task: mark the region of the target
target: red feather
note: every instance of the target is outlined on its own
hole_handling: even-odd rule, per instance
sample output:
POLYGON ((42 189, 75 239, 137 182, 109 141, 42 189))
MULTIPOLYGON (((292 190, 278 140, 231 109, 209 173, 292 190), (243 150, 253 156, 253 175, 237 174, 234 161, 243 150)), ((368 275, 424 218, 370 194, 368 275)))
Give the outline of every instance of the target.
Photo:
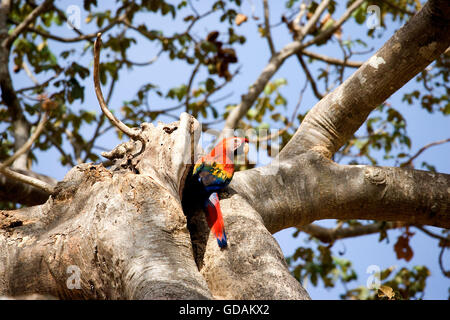
POLYGON ((217 193, 212 193, 208 199, 206 206, 207 212, 206 219, 209 227, 215 236, 219 245, 219 247, 223 248, 227 246, 227 241, 222 213, 220 207, 219 199, 217 193))

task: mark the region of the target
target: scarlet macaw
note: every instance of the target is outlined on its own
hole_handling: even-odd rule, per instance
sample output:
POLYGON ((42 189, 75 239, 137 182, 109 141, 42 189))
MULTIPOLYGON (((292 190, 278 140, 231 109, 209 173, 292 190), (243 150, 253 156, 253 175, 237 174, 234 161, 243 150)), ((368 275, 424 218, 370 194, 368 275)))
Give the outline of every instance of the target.
POLYGON ((200 158, 196 163, 193 170, 193 174, 194 178, 198 179, 204 190, 206 199, 204 205, 207 223, 217 240, 219 247, 223 248, 227 246, 227 239, 224 227, 224 223, 217 192, 223 189, 230 183, 234 173, 234 156, 237 151, 243 147, 246 153, 248 149, 248 139, 236 137, 224 138, 211 152, 209 155, 200 158))

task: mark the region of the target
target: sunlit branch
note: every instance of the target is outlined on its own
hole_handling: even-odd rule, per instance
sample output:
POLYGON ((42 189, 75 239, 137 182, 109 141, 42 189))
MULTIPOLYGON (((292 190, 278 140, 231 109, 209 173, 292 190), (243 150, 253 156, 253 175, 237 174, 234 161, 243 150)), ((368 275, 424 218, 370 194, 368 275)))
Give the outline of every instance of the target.
POLYGON ((383 230, 393 229, 398 228, 405 226, 405 223, 391 222, 378 222, 373 224, 365 225, 353 226, 345 228, 326 228, 315 224, 311 224, 304 226, 298 227, 298 229, 316 238, 325 243, 331 243, 339 239, 350 238, 377 233, 383 230))
POLYGON ((9 48, 17 37, 32 23, 35 19, 49 7, 52 2, 52 0, 45 0, 44 2, 35 8, 33 10, 16 28, 11 31, 6 39, 4 39, 1 45, 5 48, 9 48))
POLYGON ((47 112, 45 112, 37 126, 35 131, 34 132, 24 144, 10 157, 5 161, 2 163, 0 163, 0 171, 7 167, 11 164, 19 157, 23 154, 27 152, 31 147, 34 142, 39 136, 44 128, 45 124, 48 120, 48 116, 47 112))
POLYGON ((354 68, 358 68, 364 63, 361 61, 354 61, 346 60, 346 61, 332 57, 331 57, 313 52, 306 50, 302 50, 302 52, 301 53, 311 58, 315 59, 320 60, 329 64, 331 64, 339 66, 345 66, 354 68))

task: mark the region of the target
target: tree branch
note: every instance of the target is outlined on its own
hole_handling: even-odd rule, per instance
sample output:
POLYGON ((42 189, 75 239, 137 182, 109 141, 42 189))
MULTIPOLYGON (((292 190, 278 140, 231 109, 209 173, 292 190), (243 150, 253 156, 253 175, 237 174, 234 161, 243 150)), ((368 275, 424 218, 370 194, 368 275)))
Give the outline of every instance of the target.
POLYGON ((301 53, 297 52, 296 55, 299 61, 302 68, 303 69, 308 80, 311 84, 315 97, 320 100, 324 97, 324 95, 320 93, 317 87, 317 85, 307 66, 302 57, 301 53))
POLYGON ((377 222, 372 224, 364 225, 352 226, 345 228, 327 228, 320 226, 316 224, 311 224, 299 227, 298 229, 316 238, 325 243, 331 243, 339 239, 350 238, 366 235, 377 233, 383 230, 398 228, 402 227, 406 224, 402 223, 390 222, 377 222))
POLYGON ((45 0, 45 1, 34 9, 33 10, 9 35, 7 38, 2 41, 1 45, 5 48, 9 48, 12 44, 15 39, 41 14, 48 9, 48 7, 52 4, 53 0, 45 0))
POLYGON ((371 111, 380 104, 422 70, 450 46, 450 34, 446 31, 449 27, 450 7, 448 1, 430 0, 421 11, 391 37, 387 43, 349 78, 335 90, 317 103, 307 115, 294 136, 283 150, 281 155, 290 157, 303 151, 313 149, 330 158, 353 134, 364 122, 371 111))
POLYGON ((111 22, 111 23, 97 31, 89 34, 83 34, 76 37, 68 38, 66 38, 54 35, 42 30, 40 30, 36 28, 32 28, 28 27, 27 30, 35 33, 45 38, 51 39, 57 41, 66 43, 70 43, 77 42, 85 40, 91 40, 97 37, 98 33, 104 33, 112 28, 116 25, 121 22, 125 19, 126 15, 124 14, 111 22))
POLYGON ((426 150, 431 147, 449 142, 450 142, 450 138, 446 139, 445 139, 433 142, 426 145, 419 149, 417 153, 415 154, 409 159, 405 162, 400 165, 403 167, 412 166, 412 162, 426 150))
POLYGON ((187 88, 185 104, 185 112, 189 112, 189 105, 191 94, 191 90, 194 79, 201 65, 201 62, 198 62, 194 68, 194 69, 188 81, 187 88))
POLYGON ((99 75, 99 61, 101 42, 101 33, 99 33, 95 42, 94 47, 94 82, 95 90, 100 107, 103 112, 110 121, 114 125, 121 131, 128 135, 132 139, 141 141, 142 145, 140 150, 144 150, 146 141, 141 135, 140 131, 132 129, 127 126, 113 115, 109 110, 103 97, 100 84, 99 75))
POLYGON ((358 68, 363 65, 363 62, 359 61, 346 61, 320 54, 316 53, 306 50, 302 50, 302 52, 301 53, 311 58, 315 59, 320 60, 329 64, 340 66, 345 66, 354 68, 358 68))
POLYGON ((351 14, 355 10, 365 1, 363 0, 357 0, 348 8, 338 21, 336 27, 328 29, 306 43, 295 41, 287 45, 280 51, 272 57, 255 82, 251 86, 248 92, 241 97, 241 103, 231 111, 227 118, 219 139, 230 134, 233 129, 237 127, 238 123, 251 107, 258 97, 270 79, 278 70, 287 58, 309 46, 314 44, 332 35, 345 21, 351 14))
POLYGON ((25 175, 7 168, 3 168, 0 173, 2 173, 9 178, 28 184, 36 188, 40 189, 44 192, 48 194, 52 194, 54 190, 53 186, 43 181, 30 176, 25 175))
POLYGON ((343 24, 351 15, 357 8, 363 4, 365 0, 357 0, 351 4, 340 18, 333 26, 332 28, 329 28, 322 32, 314 38, 304 44, 304 48, 309 46, 322 41, 328 38, 333 35, 336 31, 338 31, 343 24))
MULTIPOLYGON (((50 195, 50 188, 46 190, 39 187, 36 187, 18 180, 14 177, 12 178, 0 172, 0 201, 7 201, 32 206, 41 204, 46 202, 50 195)), ((33 171, 17 169, 8 169, 24 176, 28 176, 40 181, 42 181, 53 188, 57 185, 57 180, 45 175, 35 173, 33 171)))
POLYGON ((8 166, 13 163, 16 159, 29 150, 34 142, 39 136, 44 128, 44 126, 47 121, 48 117, 48 113, 46 112, 45 112, 37 126, 35 131, 34 132, 29 138, 24 145, 23 145, 10 157, 7 160, 2 163, 0 161, 0 171, 1 171, 8 166))
POLYGON ((296 40, 301 42, 304 38, 312 29, 316 24, 322 14, 327 8, 329 4, 330 0, 323 0, 319 5, 315 11, 313 15, 307 22, 304 27, 299 30, 301 31, 296 34, 296 40))
POLYGON ((434 238, 437 239, 441 240, 450 244, 450 236, 446 237, 441 236, 429 231, 429 230, 422 226, 415 226, 415 227, 423 232, 429 236, 434 238))
MULTIPOLYGON (((4 104, 7 106, 12 122, 14 141, 14 150, 18 150, 27 140, 29 136, 29 129, 30 125, 24 115, 21 107, 20 102, 14 89, 8 67, 9 63, 10 46, 8 45, 8 40, 9 38, 7 21, 11 8, 11 2, 7 0, 2 0, 0 7, 0 82, 1 96, 4 104)), ((27 157, 25 153, 14 162, 14 167, 24 169, 27 167, 27 157)))
POLYGON ((273 42, 271 34, 269 19, 269 11, 268 2, 267 0, 263 0, 264 12, 264 24, 265 36, 267 40, 271 54, 271 56, 274 56, 276 52, 273 42))
POLYGON ((273 233, 286 228, 303 226, 317 220, 328 219, 336 219, 345 220, 356 219, 386 221, 400 221, 411 224, 430 225, 446 228, 450 228, 450 175, 403 168, 379 167, 354 165, 350 166, 339 165, 311 150, 289 159, 280 157, 267 166, 236 173, 227 192, 231 194, 237 193, 244 197, 262 217, 267 228, 273 233))

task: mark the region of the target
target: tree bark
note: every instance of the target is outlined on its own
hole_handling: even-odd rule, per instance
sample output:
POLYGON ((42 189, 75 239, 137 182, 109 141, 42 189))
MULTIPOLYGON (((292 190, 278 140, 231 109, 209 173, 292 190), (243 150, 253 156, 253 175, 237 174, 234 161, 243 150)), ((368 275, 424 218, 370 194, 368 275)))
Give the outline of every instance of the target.
POLYGON ((12 211, 1 211, 0 228, 0 295, 14 296, 35 293, 73 299, 221 299, 308 299, 308 295, 297 280, 290 275, 281 250, 275 240, 265 227, 260 216, 238 194, 222 202, 229 241, 228 249, 220 250, 206 226, 203 212, 183 208, 182 197, 187 176, 191 169, 201 128, 191 116, 183 114, 179 122, 155 127, 143 123, 143 133, 147 140, 145 151, 136 157, 132 156, 140 149, 140 141, 121 144, 108 155, 116 161, 109 171, 101 165, 83 164, 74 167, 58 185, 48 201, 43 205, 12 211), (79 270, 80 289, 73 288, 66 282, 71 279, 70 270, 79 270))

